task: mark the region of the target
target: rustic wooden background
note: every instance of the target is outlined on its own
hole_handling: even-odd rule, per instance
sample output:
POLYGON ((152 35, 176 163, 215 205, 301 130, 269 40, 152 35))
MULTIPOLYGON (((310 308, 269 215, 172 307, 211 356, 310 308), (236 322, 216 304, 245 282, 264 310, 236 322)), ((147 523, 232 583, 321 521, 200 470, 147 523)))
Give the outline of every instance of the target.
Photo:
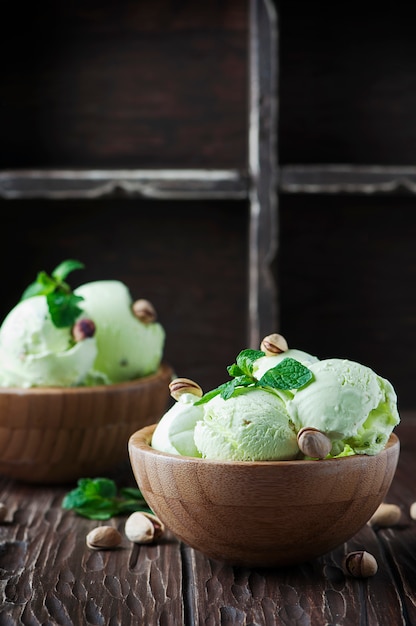
MULTIPOLYGON (((247 168, 247 5, 236 0, 195 4, 185 1, 98 3, 89 2, 45 3, 42 9, 9 4, 4 13, 2 93, 0 168, 89 167, 159 168, 164 167, 247 168)), ((2 289, 0 315, 4 315, 39 268, 50 269, 63 258, 74 256, 86 263, 86 271, 73 276, 80 281, 114 277, 127 281, 134 295, 152 298, 167 332, 166 356, 180 374, 197 378, 207 388, 224 379, 225 367, 246 343, 248 207, 246 202, 148 201, 119 198, 91 201, 6 201, 1 203, 3 244, 0 252, 2 289)), ((278 251, 272 267, 279 290, 280 330, 292 344, 321 356, 343 356, 363 361, 394 382, 402 408, 413 408, 413 355, 416 350, 415 236, 416 228, 415 196, 398 193, 390 196, 290 195, 279 193, 278 251)), ((366 13, 356 1, 339 11, 323 2, 299 2, 277 1, 279 37, 279 81, 277 159, 279 166, 290 164, 349 163, 356 164, 411 165, 414 161, 416 133, 415 41, 407 5, 394 13, 366 13)))
MULTIPOLYGON (((322 356, 334 355, 356 359, 368 364, 395 384, 401 408, 414 408, 414 378, 416 342, 416 200, 414 194, 399 192, 385 196, 325 195, 281 195, 279 200, 280 250, 274 267, 280 290, 281 328, 291 343, 322 356)), ((320 1, 312 3, 281 0, 278 4, 280 36, 278 153, 280 166, 291 164, 414 165, 416 141, 416 43, 408 5, 400 3, 397 11, 388 13, 381 11, 372 12, 355 0, 341 8, 320 1)))

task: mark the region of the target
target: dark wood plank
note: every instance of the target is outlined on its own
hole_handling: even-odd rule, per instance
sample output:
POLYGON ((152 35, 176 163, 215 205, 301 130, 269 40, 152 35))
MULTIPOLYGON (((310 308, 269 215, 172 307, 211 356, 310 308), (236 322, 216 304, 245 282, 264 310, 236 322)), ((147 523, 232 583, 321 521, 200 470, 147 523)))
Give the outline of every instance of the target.
POLYGON ((46 2, 41 15, 28 5, 24 11, 11 3, 4 7, 3 23, 7 23, 0 45, 1 54, 7 58, 2 84, 2 114, 7 123, 2 125, 0 133, 1 145, 0 168, 51 167, 151 167, 210 167, 219 168, 244 167, 247 160, 247 51, 248 33, 247 3, 234 0, 209 4, 161 0, 151 3, 130 1, 93 3, 76 0, 69 3, 46 2))
POLYGON ((416 90, 414 80, 416 49, 410 4, 400 3, 395 12, 373 11, 354 0, 343 6, 341 14, 335 5, 329 5, 323 0, 311 3, 306 0, 294 3, 290 0, 274 0, 279 10, 280 38, 279 149, 280 163, 288 164, 352 163, 356 164, 413 165, 416 136, 416 90))
POLYGON ((396 388, 401 409, 415 409, 413 369, 405 355, 416 352, 416 293, 410 286, 416 282, 415 240, 416 236, 416 206, 414 197, 311 195, 284 195, 279 202, 280 239, 278 255, 274 266, 276 283, 279 287, 280 299, 280 330, 291 346, 303 349, 322 358, 336 357, 352 359, 370 366, 379 374, 390 380, 396 388))
POLYGON ((128 541, 124 534, 125 517, 113 518, 108 523, 118 528, 124 537, 120 548, 112 551, 92 551, 86 546, 85 539, 90 530, 101 523, 79 517, 61 507, 62 498, 69 488, 38 488, 15 484, 7 486, 3 483, 0 488, 1 500, 9 507, 6 522, 0 525, 0 624, 32 623, 73 625, 90 624, 164 624, 174 626, 183 623, 182 582, 180 550, 178 541, 168 534, 164 540, 156 545, 139 547, 128 541))
MULTIPOLYGON (((416 522, 409 517, 409 508, 415 497, 413 485, 416 468, 416 414, 405 415, 397 430, 403 446, 398 468, 386 501, 398 503, 402 507, 403 519, 397 527, 379 530, 365 526, 348 542, 322 557, 298 566, 278 569, 237 568, 206 558, 200 553, 180 543, 170 533, 158 545, 137 547, 124 539, 121 548, 113 551, 91 552, 85 543, 86 533, 98 523, 82 518, 62 509, 61 502, 69 487, 28 486, 0 478, 0 500, 8 506, 8 516, 0 526, 0 624, 60 624, 78 626, 83 623, 118 625, 143 623, 148 626, 211 625, 303 626, 322 623, 352 626, 365 623, 369 626, 408 626, 415 623, 416 522), (341 566, 345 552, 363 548, 378 558, 378 573, 370 579, 354 579, 344 574, 341 566)), ((127 464, 120 468, 116 478, 124 484, 133 483, 130 468, 127 464)), ((109 521, 123 532, 125 516, 109 521)))

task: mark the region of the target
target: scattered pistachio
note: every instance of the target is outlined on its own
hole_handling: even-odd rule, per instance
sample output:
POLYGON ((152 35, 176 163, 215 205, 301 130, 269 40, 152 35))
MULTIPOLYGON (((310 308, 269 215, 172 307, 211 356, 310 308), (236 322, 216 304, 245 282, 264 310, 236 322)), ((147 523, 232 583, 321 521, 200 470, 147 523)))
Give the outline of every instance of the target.
POLYGON ((411 518, 416 520, 416 502, 413 502, 410 507, 410 516, 411 518))
POLYGON ((79 320, 73 325, 72 330, 72 335, 75 342, 80 342, 87 338, 93 337, 95 333, 96 328, 94 322, 90 319, 84 318, 79 320))
POLYGON ((87 534, 86 541, 88 547, 95 550, 109 549, 113 549, 119 546, 123 540, 120 532, 112 526, 98 526, 92 530, 87 534))
POLYGON ((288 345, 286 339, 281 335, 277 333, 272 334, 267 336, 262 340, 260 348, 267 356, 274 356, 288 350, 288 345))
POLYGON ((303 454, 309 457, 321 459, 325 458, 329 453, 332 447, 331 440, 322 432, 312 427, 304 427, 298 432, 297 439, 299 448, 303 454))
POLYGON ((194 395, 198 397, 202 397, 203 393, 201 387, 195 382, 187 378, 176 378, 171 381, 169 385, 170 395, 177 401, 181 395, 185 393, 189 393, 194 395))
POLYGON ((394 504, 381 503, 367 523, 371 526, 383 527, 387 527, 396 525, 399 521, 401 517, 401 511, 400 507, 394 504))
POLYGON ((165 527, 162 521, 156 516, 150 513, 137 511, 131 514, 126 521, 125 526, 125 533, 128 539, 134 543, 147 544, 155 541, 165 532, 165 527))
POLYGON ((157 317, 156 311, 152 303, 145 299, 138 299, 133 303, 132 308, 134 314, 139 320, 145 324, 149 324, 156 321, 157 317))
POLYGON ((8 510, 7 509, 6 505, 4 503, 0 503, 0 522, 4 521, 7 515, 8 510))
POLYGON ((343 562, 343 568, 345 573, 356 578, 365 578, 373 576, 377 573, 378 567, 377 561, 373 555, 366 551, 353 551, 346 555, 343 562))

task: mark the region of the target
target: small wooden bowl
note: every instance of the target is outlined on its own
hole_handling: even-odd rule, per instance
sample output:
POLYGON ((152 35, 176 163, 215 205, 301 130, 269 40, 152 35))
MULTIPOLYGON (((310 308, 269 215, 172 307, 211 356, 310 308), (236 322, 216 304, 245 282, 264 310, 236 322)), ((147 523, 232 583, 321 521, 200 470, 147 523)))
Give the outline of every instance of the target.
POLYGON ((125 459, 128 460, 128 439, 134 431, 158 420, 166 410, 169 398, 169 385, 174 371, 167 365, 163 363, 155 374, 128 382, 104 386, 68 388, 0 388, 0 474, 21 481, 32 483, 68 483, 83 477, 105 476, 125 459))
POLYGON ((392 434, 385 449, 376 456, 358 455, 336 459, 317 461, 286 461, 252 462, 218 461, 171 455, 153 449, 150 444, 155 424, 139 430, 130 437, 128 445, 131 465, 138 485, 148 504, 166 525, 178 538, 209 557, 235 565, 264 567, 297 564, 324 554, 351 538, 366 523, 385 497, 394 476, 399 456, 400 442, 396 435, 392 434))

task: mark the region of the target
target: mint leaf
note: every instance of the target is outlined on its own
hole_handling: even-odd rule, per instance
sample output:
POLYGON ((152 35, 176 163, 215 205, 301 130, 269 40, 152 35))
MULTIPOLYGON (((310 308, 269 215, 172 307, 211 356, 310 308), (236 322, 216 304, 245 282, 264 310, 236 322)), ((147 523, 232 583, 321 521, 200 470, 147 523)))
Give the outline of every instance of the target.
POLYGON ((50 276, 44 271, 39 272, 35 281, 26 288, 21 297, 21 301, 35 296, 42 295, 46 296, 49 311, 53 323, 57 328, 71 327, 82 312, 82 310, 78 305, 84 298, 74 295, 71 288, 65 281, 69 273, 75 270, 84 268, 84 265, 79 261, 70 259, 62 262, 52 272, 50 276))
POLYGON ((82 478, 78 480, 77 487, 73 490, 66 494, 62 502, 62 507, 65 509, 73 510, 79 515, 90 519, 103 520, 109 519, 114 516, 128 514, 138 510, 152 512, 148 506, 139 489, 131 488, 123 488, 118 492, 116 484, 113 480, 106 478, 82 478))
POLYGON ((58 283, 62 283, 67 277, 71 272, 77 269, 84 269, 84 264, 76 260, 71 259, 61 262, 52 272, 52 278, 58 283))
POLYGON ((236 360, 237 365, 245 375, 252 376, 253 365, 256 360, 261 357, 266 355, 263 351, 247 349, 240 352, 236 360))
POLYGON ((234 379, 222 384, 215 389, 210 391, 205 394, 197 401, 193 404, 198 405, 206 403, 218 394, 225 400, 235 395, 235 392, 238 387, 248 387, 268 389, 285 390, 297 389, 306 385, 313 377, 312 372, 305 366, 293 358, 287 357, 283 359, 280 363, 273 368, 269 370, 258 381, 254 376, 252 372, 254 363, 257 359, 265 355, 263 351, 247 349, 240 352, 235 363, 227 367, 227 371, 234 379))
POLYGON ((213 398, 221 393, 223 389, 227 387, 230 381, 227 382, 222 384, 216 388, 204 394, 200 399, 195 402, 194 401, 194 405, 199 405, 204 404, 213 398))
POLYGON ((52 321, 57 328, 62 328, 72 326, 77 317, 82 313, 82 309, 78 305, 83 299, 83 297, 70 294, 64 294, 57 292, 47 295, 47 302, 52 321))
POLYGON ((34 296, 41 295, 46 295, 53 292, 56 287, 56 282, 43 271, 38 273, 36 281, 28 286, 23 293, 20 300, 24 300, 34 296))
POLYGON ((263 375, 259 381, 259 385, 263 387, 271 387, 275 389, 284 390, 297 389, 303 387, 312 379, 313 375, 309 369, 296 360, 288 357, 283 359, 280 363, 273 368, 269 370, 263 375))
POLYGON ((252 385, 257 382, 251 377, 246 376, 242 375, 226 383, 222 387, 220 396, 225 400, 233 396, 234 392, 237 387, 246 387, 252 385))
POLYGON ((244 375, 244 371, 236 364, 235 363, 227 367, 227 370, 230 376, 234 376, 235 377, 244 375))

